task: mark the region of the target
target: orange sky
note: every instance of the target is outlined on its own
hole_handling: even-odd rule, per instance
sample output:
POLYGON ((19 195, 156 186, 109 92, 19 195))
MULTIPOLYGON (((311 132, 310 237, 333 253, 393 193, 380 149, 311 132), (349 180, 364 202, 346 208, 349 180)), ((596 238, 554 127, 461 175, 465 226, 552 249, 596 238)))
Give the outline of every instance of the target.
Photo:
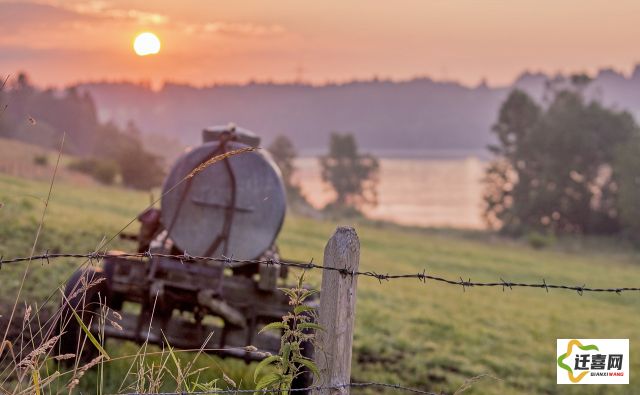
POLYGON ((493 85, 510 83, 522 70, 547 71, 592 71, 608 66, 627 73, 640 58, 639 1, 551 0, 462 1, 448 0, 324 0, 320 1, 280 0, 217 1, 209 0, 78 0, 0 1, 0 75, 27 70, 36 83, 57 86, 71 82, 104 79, 151 80, 155 85, 165 80, 203 84, 257 80, 291 81, 299 77, 308 82, 318 83, 376 76, 405 79, 417 76, 429 76, 435 79, 454 79, 473 86, 484 77, 493 85), (157 33, 164 47, 159 55, 138 58, 133 52, 130 44, 137 33, 148 30, 157 33))

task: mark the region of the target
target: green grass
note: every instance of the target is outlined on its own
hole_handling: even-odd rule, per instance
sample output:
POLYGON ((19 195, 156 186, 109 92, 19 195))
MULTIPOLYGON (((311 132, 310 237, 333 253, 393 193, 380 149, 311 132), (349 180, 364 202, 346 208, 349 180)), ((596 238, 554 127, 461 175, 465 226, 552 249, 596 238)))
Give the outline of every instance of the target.
MULTIPOLYGON (((381 381, 452 393, 471 377, 487 373, 497 379, 486 378, 476 383, 465 394, 627 394, 640 384, 640 344, 634 336, 640 326, 640 294, 579 294, 570 291, 531 289, 471 288, 463 292, 461 287, 414 280, 396 280, 382 283, 362 276, 358 281, 358 297, 352 375, 354 381, 381 381), (629 338, 631 346, 631 386, 559 386, 555 384, 556 338, 629 338)), ((522 243, 499 238, 489 233, 430 229, 413 229, 390 225, 363 222, 355 224, 362 244, 360 270, 384 273, 417 273, 425 269, 431 274, 457 279, 461 276, 476 281, 499 281, 500 277, 510 281, 559 283, 600 287, 637 286, 640 282, 639 254, 622 243, 604 239, 567 239, 548 250, 535 250, 522 243)), ((63 181, 55 185, 44 228, 36 251, 86 252, 95 249, 103 238, 109 238, 149 203, 149 195, 116 188, 76 185, 63 181)), ((0 174, 0 254, 6 258, 29 254, 48 187, 47 182, 22 180, 0 174)), ((289 216, 278 240, 285 258, 321 261, 324 245, 337 224, 289 216)), ((62 283, 80 261, 64 260, 49 264, 34 261, 21 300, 29 304, 39 303, 62 283)), ((221 369, 246 388, 252 386, 251 371, 242 362, 202 356, 197 366, 210 368, 203 377, 219 377, 221 369)), ((5 265, 0 273, 2 284, 0 299, 3 317, 7 317, 24 267, 5 265)), ((131 362, 126 360, 105 364, 105 393, 115 391, 131 362)), ((135 353, 136 346, 109 340, 107 350, 113 357, 135 353)), ((96 374, 88 374, 80 384, 86 392, 95 392, 96 374)), ((132 251, 134 244, 116 240, 113 247, 132 251)), ((310 272, 309 281, 317 287, 321 273, 310 272)))

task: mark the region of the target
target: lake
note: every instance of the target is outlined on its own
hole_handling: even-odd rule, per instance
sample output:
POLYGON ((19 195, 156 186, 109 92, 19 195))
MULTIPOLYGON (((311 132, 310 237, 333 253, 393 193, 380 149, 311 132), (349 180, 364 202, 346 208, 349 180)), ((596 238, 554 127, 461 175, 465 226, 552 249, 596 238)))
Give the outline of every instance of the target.
MULTIPOLYGON (((474 155, 464 158, 441 159, 423 158, 415 159, 381 158, 378 191, 378 206, 364 210, 367 216, 374 219, 386 220, 406 225, 481 229, 485 227, 482 217, 482 195, 483 189, 482 180, 487 163, 474 155)), ((317 157, 303 157, 296 160, 298 171, 295 178, 301 186, 303 193, 314 207, 320 208, 333 199, 333 193, 329 186, 321 181, 319 164, 317 157)))

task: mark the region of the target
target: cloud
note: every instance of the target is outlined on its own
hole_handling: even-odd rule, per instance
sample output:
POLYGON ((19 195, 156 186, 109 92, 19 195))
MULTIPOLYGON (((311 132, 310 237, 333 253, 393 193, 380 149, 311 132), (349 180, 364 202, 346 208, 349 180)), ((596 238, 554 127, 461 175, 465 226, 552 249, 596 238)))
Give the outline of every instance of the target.
POLYGON ((165 15, 154 13, 146 12, 134 9, 125 10, 117 9, 105 10, 104 16, 116 19, 132 20, 136 22, 141 24, 145 24, 160 25, 165 24, 169 21, 169 17, 165 15))
POLYGON ((127 9, 111 8, 108 2, 97 0, 78 2, 72 5, 56 2, 34 2, 30 1, 20 2, 0 2, 0 33, 18 33, 22 31, 44 28, 49 29, 57 29, 70 26, 89 25, 99 22, 119 21, 135 23, 143 25, 161 25, 169 22, 169 17, 158 13, 148 12, 135 9, 127 9))
POLYGON ((283 34, 287 31, 282 25, 265 25, 250 23, 227 22, 219 21, 202 24, 185 24, 184 29, 187 33, 192 34, 196 33, 217 34, 232 36, 245 36, 249 37, 272 36, 283 34))
POLYGON ((109 19, 121 21, 132 21, 141 24, 146 24, 159 25, 169 23, 169 16, 158 13, 149 12, 131 8, 132 9, 123 9, 111 7, 109 2, 101 0, 91 0, 78 3, 72 9, 81 14, 94 16, 106 19, 109 19))
POLYGON ((88 22, 92 19, 90 16, 81 14, 71 10, 44 3, 26 2, 2 2, 0 5, 0 32, 5 33, 17 34, 23 31, 44 28, 56 28, 62 25, 80 22, 88 22))

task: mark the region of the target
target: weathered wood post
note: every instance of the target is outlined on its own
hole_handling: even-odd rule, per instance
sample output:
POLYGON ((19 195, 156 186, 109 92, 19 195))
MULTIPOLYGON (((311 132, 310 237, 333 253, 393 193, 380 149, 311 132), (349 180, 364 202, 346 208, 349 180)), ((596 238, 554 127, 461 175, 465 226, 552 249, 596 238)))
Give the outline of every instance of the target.
MULTIPOLYGON (((320 376, 317 381, 317 386, 322 387, 348 384, 350 380, 353 333, 355 315, 357 276, 345 274, 331 270, 324 270, 322 280, 319 313, 319 323, 325 330, 317 332, 317 344, 315 350, 315 361, 320 371, 320 376)), ((343 269, 349 272, 354 272, 358 270, 359 263, 360 245, 356 231, 351 227, 338 227, 328 242, 325 248, 323 265, 327 267, 343 269)), ((316 390, 314 395, 349 394, 349 387, 337 390, 316 390)))

